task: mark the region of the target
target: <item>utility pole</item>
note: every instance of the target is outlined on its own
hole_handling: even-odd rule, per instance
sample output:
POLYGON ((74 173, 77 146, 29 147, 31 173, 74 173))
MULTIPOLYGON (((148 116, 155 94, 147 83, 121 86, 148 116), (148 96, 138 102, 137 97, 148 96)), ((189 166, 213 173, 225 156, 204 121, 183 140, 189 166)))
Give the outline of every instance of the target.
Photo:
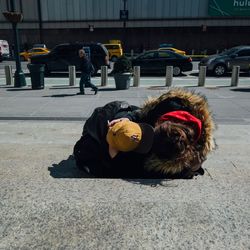
MULTIPOLYGON (((123 0, 123 5, 124 3, 123 10, 125 14, 126 12, 126 6, 127 0, 123 0)), ((126 28, 126 18, 124 18, 123 27, 124 28, 126 28)))
POLYGON ((40 43, 42 44, 44 43, 43 34, 43 27, 42 16, 41 1, 42 0, 37 0, 38 13, 39 25, 39 29, 40 43))
POLYGON ((126 4, 127 4, 127 0, 123 0, 123 10, 120 10, 120 20, 123 21, 123 44, 126 45, 126 22, 128 19, 128 12, 126 4))
POLYGON ((6 19, 12 23, 13 34, 14 40, 14 51, 16 66, 16 70, 14 76, 14 86, 17 87, 21 87, 26 86, 26 83, 25 76, 21 68, 20 56, 19 54, 20 50, 19 41, 19 36, 17 26, 18 22, 21 22, 23 17, 21 13, 15 11, 15 4, 14 0, 10 0, 10 11, 4 12, 3 13, 6 19))

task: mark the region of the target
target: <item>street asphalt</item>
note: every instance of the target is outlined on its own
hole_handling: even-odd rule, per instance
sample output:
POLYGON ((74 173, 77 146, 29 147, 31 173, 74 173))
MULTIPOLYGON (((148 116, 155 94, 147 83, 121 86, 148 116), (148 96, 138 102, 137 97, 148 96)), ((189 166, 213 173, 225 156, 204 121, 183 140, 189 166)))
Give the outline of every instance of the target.
MULTIPOLYGON (((20 89, 5 85, 5 79, 0 77, 0 249, 181 249, 236 249, 250 249, 250 181, 250 141, 250 81, 241 81, 238 87, 230 88, 230 79, 219 80, 211 78, 211 82, 205 87, 197 87, 197 78, 190 78, 190 82, 179 78, 174 78, 174 86, 182 87, 202 93, 207 97, 217 125, 215 136, 218 147, 208 158, 204 164, 205 176, 196 176, 193 180, 107 179, 90 178, 76 168, 72 153, 73 145, 80 137, 84 122, 96 107, 101 106, 112 100, 125 100, 134 105, 141 105, 150 96, 158 96, 169 89, 164 86, 164 77, 141 78, 141 87, 131 87, 127 90, 115 90, 111 77, 108 86, 102 87, 96 96, 89 89, 84 97, 76 95, 79 90, 77 86, 68 86, 68 79, 64 77, 45 78, 46 88, 41 90, 32 90, 30 85, 20 89)), ((92 80, 99 85, 101 79, 97 77, 92 80)))

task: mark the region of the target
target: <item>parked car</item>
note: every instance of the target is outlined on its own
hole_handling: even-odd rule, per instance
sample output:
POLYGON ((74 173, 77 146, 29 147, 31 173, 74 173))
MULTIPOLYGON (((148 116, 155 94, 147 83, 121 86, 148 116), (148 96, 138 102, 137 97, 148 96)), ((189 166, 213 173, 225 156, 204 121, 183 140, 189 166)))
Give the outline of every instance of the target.
POLYGON ((208 72, 212 72, 215 76, 222 76, 226 74, 228 72, 232 70, 233 66, 240 66, 240 70, 243 71, 250 71, 250 46, 238 46, 230 49, 222 53, 216 55, 212 55, 202 59, 199 64, 199 68, 201 66, 206 66, 208 72))
POLYGON ((4 60, 5 59, 9 58, 10 56, 9 45, 7 41, 5 40, 0 40, 0 62, 4 60))
POLYGON ((43 55, 39 55, 31 57, 31 64, 45 64, 45 73, 47 74, 54 71, 68 71, 68 65, 76 65, 76 70, 80 70, 80 59, 78 53, 80 49, 85 49, 89 48, 90 53, 90 58, 95 70, 94 74, 96 74, 99 69, 104 65, 109 66, 109 59, 108 52, 104 45, 99 43, 64 43, 66 44, 61 44, 52 49, 50 53, 43 55))
POLYGON ((135 66, 140 66, 141 72, 144 73, 156 73, 165 74, 166 72, 166 66, 173 66, 173 75, 176 76, 180 75, 183 72, 188 71, 192 71, 193 66, 192 63, 192 59, 189 57, 184 56, 174 52, 170 51, 162 50, 164 51, 155 50, 151 50, 141 54, 133 60, 132 61, 132 65, 135 66))
POLYGON ((50 52, 48 49, 44 48, 34 48, 32 49, 31 49, 27 51, 21 52, 20 55, 21 60, 25 61, 29 61, 27 60, 32 56, 37 55, 46 54, 50 52))
POLYGON ((123 55, 123 50, 121 44, 117 43, 118 44, 104 44, 104 45, 108 51, 109 53, 109 57, 113 62, 117 61, 117 59, 123 55))
POLYGON ((172 47, 164 47, 157 49, 160 50, 165 50, 172 51, 179 54, 184 55, 186 55, 186 52, 182 50, 177 49, 172 47))

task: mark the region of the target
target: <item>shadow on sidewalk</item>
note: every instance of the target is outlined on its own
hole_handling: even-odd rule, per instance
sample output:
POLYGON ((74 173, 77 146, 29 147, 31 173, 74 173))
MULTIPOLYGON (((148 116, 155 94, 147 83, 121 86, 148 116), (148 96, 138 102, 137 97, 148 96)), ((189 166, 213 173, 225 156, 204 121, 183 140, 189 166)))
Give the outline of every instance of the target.
MULTIPOLYGON (((86 172, 79 170, 76 166, 74 158, 71 154, 66 160, 63 160, 57 164, 52 164, 52 166, 47 168, 53 178, 96 178, 92 176, 87 174, 86 172)), ((175 183, 171 183, 169 182, 173 180, 157 179, 136 179, 114 178, 117 179, 121 179, 125 181, 129 182, 133 184, 144 185, 154 187, 162 186, 167 187, 175 187, 179 186, 175 183)), ((104 179, 115 179, 113 178, 107 178, 107 177, 104 179)))
POLYGON ((98 92, 99 91, 100 92, 113 91, 119 91, 114 87, 110 87, 106 88, 99 88, 98 92))
POLYGON ((250 92, 250 88, 233 88, 235 89, 230 89, 231 91, 242 92, 250 92))
MULTIPOLYGON (((35 89, 29 88, 10 88, 6 90, 9 91, 30 91, 35 89)), ((43 89, 39 89, 37 90, 41 90, 43 89)))
POLYGON ((55 86, 48 88, 53 90, 54 89, 79 89, 79 86, 70 86, 60 85, 55 85, 55 86))
POLYGON ((6 89, 10 88, 14 88, 13 85, 1 85, 0 88, 8 88, 6 89))
POLYGON ((52 164, 52 166, 50 167, 48 167, 48 171, 50 171, 50 175, 55 178, 90 178, 90 176, 86 173, 82 171, 79 170, 76 166, 74 158, 71 154, 66 160, 63 160, 57 164, 52 164))
POLYGON ((58 94, 56 95, 46 95, 41 97, 65 97, 74 96, 77 94, 58 94))
POLYGON ((176 181, 173 183, 174 180, 172 179, 124 179, 124 180, 133 184, 142 185, 144 185, 154 187, 160 187, 158 186, 167 187, 176 187, 179 185, 175 183, 177 182, 176 181))

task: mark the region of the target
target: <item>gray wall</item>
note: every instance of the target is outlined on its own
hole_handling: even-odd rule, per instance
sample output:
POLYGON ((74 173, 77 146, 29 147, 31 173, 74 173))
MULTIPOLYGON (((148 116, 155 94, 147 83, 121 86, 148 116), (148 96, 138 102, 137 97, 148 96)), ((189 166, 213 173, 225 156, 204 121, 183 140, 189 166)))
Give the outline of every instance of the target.
MULTIPOLYGON (((230 47, 241 44, 250 44, 250 18, 217 18, 208 16, 208 0, 127 0, 127 8, 129 11, 129 19, 126 23, 126 29, 123 28, 123 22, 119 20, 119 12, 123 7, 123 0, 41 0, 42 22, 39 29, 37 0, 15 0, 17 9, 23 12, 24 18, 23 22, 19 24, 21 45, 30 45, 44 41, 50 47, 62 42, 91 41, 106 42, 110 39, 118 39, 122 40, 125 50, 133 49, 138 50, 142 48, 147 49, 155 48, 162 42, 172 43, 177 47, 181 49, 190 50, 195 49, 200 51, 206 49, 213 51, 230 47), (91 24, 95 27, 92 33, 89 28, 91 24)), ((13 43, 13 37, 11 24, 6 21, 0 13, 0 39, 8 40, 10 44, 13 43)), ((7 0, 0 0, 0 12, 1 12, 8 9, 7 0)))
MULTIPOLYGON (((119 20, 119 13, 120 9, 123 9, 123 0, 41 0, 42 10, 42 17, 43 21, 55 21, 100 20, 119 20)), ((188 18, 207 17, 208 0, 127 0, 127 8, 129 11, 129 19, 156 19, 179 18, 188 18)), ((24 15, 24 21, 33 21, 37 19, 37 0, 15 0, 17 9, 20 10, 20 2, 22 7, 22 11, 24 15)), ((0 0, 0 10, 6 10, 7 8, 6 0, 0 0)), ((4 21, 4 17, 0 14, 0 21, 4 21)))
MULTIPOLYGON (((42 0, 43 21, 62 20, 64 21, 79 20, 110 20, 119 19, 119 10, 123 8, 123 1, 119 0, 42 0)), ((127 8, 129 12, 129 19, 153 19, 172 18, 195 17, 208 17, 207 12, 208 0, 138 0, 127 0, 127 8)))

